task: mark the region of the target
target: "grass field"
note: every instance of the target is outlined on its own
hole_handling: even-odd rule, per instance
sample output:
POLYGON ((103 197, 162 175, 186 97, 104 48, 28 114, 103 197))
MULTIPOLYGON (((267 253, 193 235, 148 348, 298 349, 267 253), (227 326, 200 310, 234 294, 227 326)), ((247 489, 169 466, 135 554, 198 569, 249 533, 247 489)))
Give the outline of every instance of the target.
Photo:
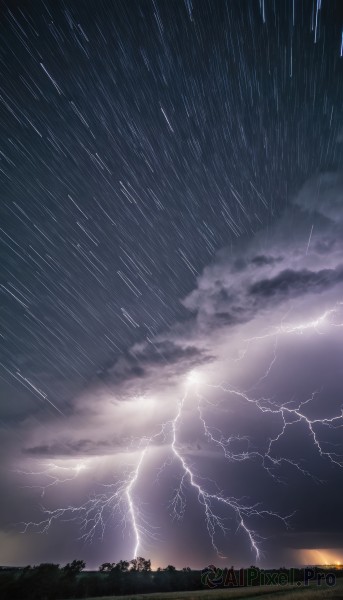
POLYGON ((264 586, 252 588, 230 589, 215 590, 192 592, 177 592, 146 594, 119 596, 110 596, 99 598, 89 598, 86 600, 221 600, 240 599, 253 600, 261 598, 268 600, 278 599, 283 600, 318 600, 322 599, 333 600, 343 600, 343 580, 338 580, 337 584, 331 588, 324 586, 309 586, 308 588, 293 586, 282 587, 278 586, 264 586))

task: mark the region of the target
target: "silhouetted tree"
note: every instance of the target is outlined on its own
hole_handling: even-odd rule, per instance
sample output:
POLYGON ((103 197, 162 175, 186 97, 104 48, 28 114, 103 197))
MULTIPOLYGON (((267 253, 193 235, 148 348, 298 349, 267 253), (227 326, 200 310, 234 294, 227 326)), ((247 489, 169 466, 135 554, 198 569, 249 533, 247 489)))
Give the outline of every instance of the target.
POLYGON ((104 563, 98 567, 100 572, 108 573, 115 569, 116 565, 115 563, 110 563, 106 562, 108 563, 104 563))
POLYGON ((124 572, 128 572, 130 564, 129 562, 124 560, 120 560, 119 562, 115 564, 114 569, 116 571, 124 572))
POLYGON ((147 572, 151 571, 151 560, 146 560, 146 559, 142 557, 138 557, 136 558, 131 560, 130 562, 131 566, 130 571, 135 572, 147 572))
POLYGON ((62 569, 63 573, 67 576, 69 577, 73 577, 80 573, 81 571, 85 569, 86 565, 86 563, 82 560, 73 560, 72 563, 67 563, 62 569))

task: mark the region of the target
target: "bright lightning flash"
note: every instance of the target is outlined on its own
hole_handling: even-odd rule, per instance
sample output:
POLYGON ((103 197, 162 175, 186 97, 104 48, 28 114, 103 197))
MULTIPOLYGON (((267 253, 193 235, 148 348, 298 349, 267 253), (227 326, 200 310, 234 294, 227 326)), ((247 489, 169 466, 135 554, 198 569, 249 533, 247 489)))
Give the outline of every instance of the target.
MULTIPOLYGON (((134 540, 134 554, 136 558, 146 537, 156 539, 155 528, 147 521, 134 498, 134 490, 143 469, 150 446, 159 439, 169 443, 171 458, 162 465, 160 471, 176 460, 181 470, 180 482, 171 501, 172 517, 183 518, 186 508, 186 487, 194 491, 203 510, 206 526, 213 547, 220 557, 221 555, 216 543, 216 534, 228 532, 224 520, 216 510, 222 507, 234 514, 238 528, 246 535, 257 560, 260 556, 260 545, 263 538, 248 525, 249 518, 267 516, 281 520, 286 526, 291 515, 283 516, 269 510, 262 509, 257 503, 248 503, 239 499, 208 490, 208 484, 215 485, 197 474, 184 456, 179 439, 179 433, 182 427, 182 415, 188 399, 196 397, 198 415, 206 440, 220 449, 225 458, 233 463, 251 460, 258 461, 268 474, 279 481, 275 470, 285 464, 300 471, 303 475, 312 476, 300 463, 274 454, 277 442, 298 422, 308 429, 315 450, 324 459, 339 467, 343 467, 343 456, 332 450, 327 449, 318 432, 343 427, 343 410, 332 416, 321 419, 310 419, 303 408, 308 406, 319 392, 315 390, 309 398, 297 403, 291 400, 280 405, 273 399, 251 397, 249 392, 236 389, 228 385, 207 383, 200 372, 192 370, 186 377, 186 390, 178 402, 174 418, 163 424, 158 432, 152 436, 141 440, 138 447, 138 459, 135 467, 121 481, 104 486, 105 491, 92 497, 78 507, 71 506, 50 511, 44 510, 45 519, 38 523, 25 523, 24 532, 31 528, 45 533, 56 520, 64 518, 80 521, 83 540, 91 541, 98 529, 103 536, 108 514, 119 517, 124 530, 129 523, 134 540), (241 402, 255 405, 262 414, 270 413, 280 420, 279 432, 268 442, 264 453, 249 449, 249 439, 238 435, 226 436, 219 430, 208 425, 205 418, 206 407, 210 404, 203 395, 203 389, 214 389, 233 396, 241 402), (235 450, 238 442, 239 451, 235 450), (201 482, 206 480, 206 486, 201 482)), ((314 320, 291 326, 281 325, 268 334, 253 338, 249 342, 275 336, 274 352, 270 364, 253 389, 270 374, 276 359, 278 336, 301 333, 309 328, 317 331, 320 326, 343 326, 338 317, 341 303, 314 320)), ((46 486, 40 486, 44 492, 46 488, 75 479, 85 467, 84 463, 79 463, 71 469, 65 477, 57 475, 61 467, 51 464, 44 470, 29 475, 44 475, 51 479, 46 486)))
POLYGON ((202 378, 200 373, 197 371, 193 370, 188 374, 187 379, 188 385, 199 384, 202 382, 202 378))

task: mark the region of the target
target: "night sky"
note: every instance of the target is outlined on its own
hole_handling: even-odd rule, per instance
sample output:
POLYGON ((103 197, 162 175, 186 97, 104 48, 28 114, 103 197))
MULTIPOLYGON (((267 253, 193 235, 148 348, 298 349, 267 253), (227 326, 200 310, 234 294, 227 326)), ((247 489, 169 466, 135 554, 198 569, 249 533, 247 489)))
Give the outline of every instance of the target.
POLYGON ((262 565, 343 562, 341 497, 343 492, 342 394, 343 384, 343 129, 342 120, 343 6, 339 0, 38 0, 34 2, 5 0, 0 9, 1 370, 0 441, 1 469, 0 564, 20 565, 85 559, 89 568, 139 555, 152 559, 153 566, 262 565))

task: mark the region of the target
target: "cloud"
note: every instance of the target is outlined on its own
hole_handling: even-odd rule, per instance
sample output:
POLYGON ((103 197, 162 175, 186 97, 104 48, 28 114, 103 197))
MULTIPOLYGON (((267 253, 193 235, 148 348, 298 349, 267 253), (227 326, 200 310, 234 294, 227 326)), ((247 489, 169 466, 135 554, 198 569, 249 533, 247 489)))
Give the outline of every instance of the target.
POLYGON ((339 293, 338 288, 343 282, 343 267, 342 263, 343 247, 343 178, 341 174, 323 173, 306 182, 293 202, 267 230, 263 229, 252 238, 243 238, 238 244, 236 251, 224 249, 219 252, 215 261, 205 269, 198 279, 196 288, 183 300, 183 304, 193 315, 197 322, 197 326, 203 333, 224 327, 234 327, 254 320, 268 311, 270 320, 272 310, 277 319, 278 306, 286 311, 285 305, 292 303, 294 311, 297 298, 301 302, 307 297, 310 305, 312 295, 323 295, 323 307, 327 298, 339 293))
POLYGON ((110 453, 117 447, 119 447, 118 441, 114 440, 109 440, 95 441, 91 439, 82 439, 76 440, 55 441, 30 447, 23 448, 23 454, 42 457, 48 456, 52 457, 61 456, 66 456, 70 457, 74 456, 95 455, 110 453))
POLYGON ((262 297, 280 301, 286 297, 293 297, 303 294, 320 293, 343 282, 343 267, 340 266, 335 269, 324 269, 314 272, 306 269, 298 271, 288 269, 283 271, 276 276, 268 279, 264 279, 257 282, 250 286, 249 291, 249 295, 262 297))
POLYGON ((282 261, 282 257, 277 257, 261 255, 257 255, 259 256, 256 256, 251 260, 252 264, 253 264, 259 267, 263 267, 267 265, 272 265, 274 264, 282 261))
POLYGON ((343 173, 339 172, 324 172, 309 179, 296 196, 294 200, 294 205, 298 206, 309 214, 313 215, 317 213, 328 219, 334 224, 343 224, 343 173))
POLYGON ((173 371, 178 371, 178 365, 184 371, 192 367, 192 365, 210 361, 212 357, 204 352, 203 349, 190 345, 185 341, 178 343, 168 339, 160 339, 156 339, 141 343, 136 344, 113 364, 108 365, 97 373, 97 377, 109 384, 115 385, 134 379, 141 379, 148 378, 152 371, 161 366, 173 367, 173 371))
MULTIPOLYGON (((280 496, 280 484, 263 469, 257 453, 266 451, 270 439, 276 438, 282 427, 280 415, 263 413, 252 403, 246 402, 242 396, 220 390, 218 386, 224 382, 229 389, 242 390, 256 398, 262 397, 276 406, 286 403, 291 406, 307 401, 315 391, 315 398, 306 404, 307 415, 339 414, 341 399, 341 357, 343 348, 340 312, 319 326, 287 334, 287 324, 296 325, 317 319, 328 310, 335 310, 342 298, 343 271, 342 260, 343 243, 341 202, 343 185, 342 175, 322 174, 305 183, 291 205, 268 228, 262 229, 252 238, 245 237, 238 241, 235 249, 223 248, 198 278, 195 289, 182 301, 189 317, 156 336, 136 344, 121 355, 116 362, 105 364, 73 401, 71 412, 67 419, 29 419, 22 424, 20 444, 23 459, 31 463, 46 458, 60 457, 62 461, 74 457, 89 457, 89 462, 104 460, 103 482, 113 481, 123 467, 136 463, 140 437, 155 434, 164 423, 175 417, 175 409, 185 392, 187 372, 198 369, 205 386, 201 390, 202 408, 212 432, 222 431, 226 442, 232 435, 231 448, 243 453, 248 449, 257 452, 251 461, 226 461, 219 447, 206 438, 194 397, 186 406, 180 424, 180 447, 203 482, 215 479, 219 489, 232 496, 252 498, 267 508, 285 513, 298 509, 296 527, 299 538, 312 529, 316 511, 328 493, 333 494, 342 489, 332 464, 319 454, 305 422, 296 423, 275 446, 275 455, 303 459, 301 466, 328 483, 325 489, 286 462, 271 470, 287 483, 280 496), (314 499, 315 507, 308 508, 309 493, 314 499)), ((180 476, 177 463, 170 460, 170 437, 153 440, 141 489, 144 493, 146 503, 153 506, 154 519, 161 515, 180 476), (165 474, 156 488, 155 479, 162 462, 166 461, 165 474)), ((326 427, 319 434, 331 443, 339 444, 337 432, 326 427)), ((165 539, 172 540, 175 527, 162 517, 165 539)), ((91 467, 82 474, 92 486, 93 477, 99 476, 99 466, 93 473, 91 467)), ((265 525, 272 535, 282 536, 282 528, 275 524, 265 525)), ((199 507, 190 499, 191 514, 197 514, 199 507)), ((336 523, 342 522, 339 510, 334 509, 336 523)), ((322 523, 322 535, 330 537, 328 528, 322 523)), ((273 541, 266 541, 267 549, 273 549, 273 541)), ((255 529, 262 525, 254 522, 255 529)))

